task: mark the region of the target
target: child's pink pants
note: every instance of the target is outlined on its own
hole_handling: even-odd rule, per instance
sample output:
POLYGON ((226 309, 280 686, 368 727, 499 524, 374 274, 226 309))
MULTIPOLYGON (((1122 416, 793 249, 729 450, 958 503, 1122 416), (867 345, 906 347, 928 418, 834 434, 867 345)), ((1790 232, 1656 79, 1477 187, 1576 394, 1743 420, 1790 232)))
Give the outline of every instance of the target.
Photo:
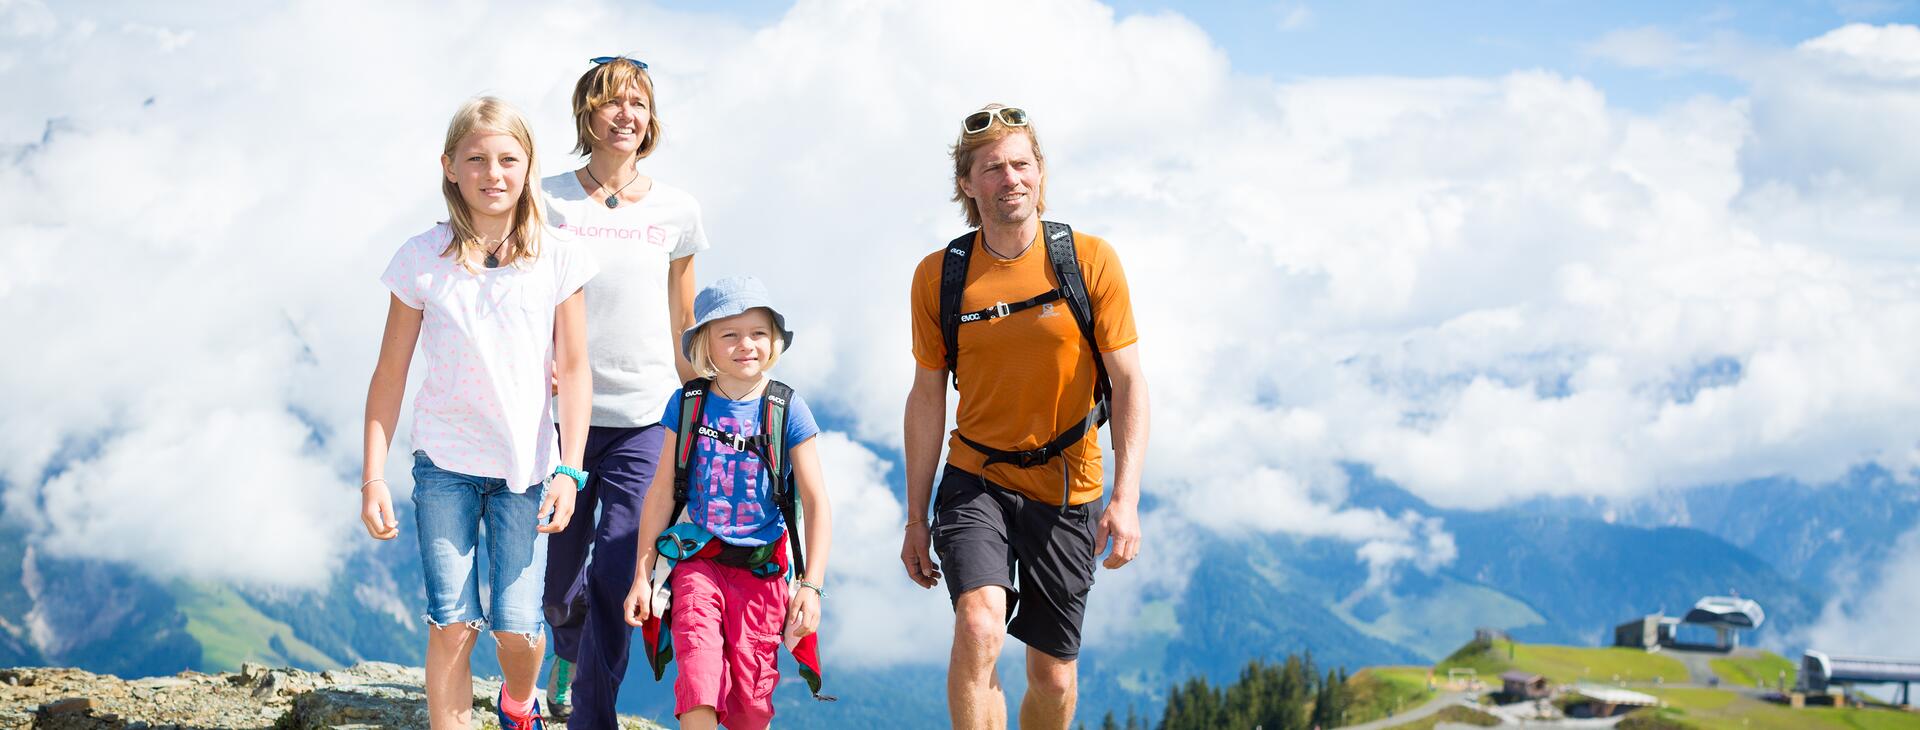
POLYGON ((671 576, 673 618, 671 632, 677 667, 675 716, 702 705, 715 708, 720 724, 732 730, 757 730, 768 727, 773 713, 771 696, 779 678, 776 664, 787 601, 786 581, 782 578, 761 579, 746 569, 724 566, 704 558, 677 563, 671 576))

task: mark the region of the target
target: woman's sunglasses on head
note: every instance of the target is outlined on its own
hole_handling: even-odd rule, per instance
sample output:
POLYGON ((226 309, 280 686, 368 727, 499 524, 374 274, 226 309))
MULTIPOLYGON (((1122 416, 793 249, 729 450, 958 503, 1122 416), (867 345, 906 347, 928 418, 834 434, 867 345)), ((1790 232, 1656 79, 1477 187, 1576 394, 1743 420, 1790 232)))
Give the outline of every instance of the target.
POLYGON ((601 56, 589 60, 596 65, 604 65, 611 62, 618 61, 625 61, 634 65, 640 70, 644 70, 648 69, 648 64, 637 59, 628 58, 623 56, 601 56))
POLYGON ((1000 107, 980 110, 969 115, 963 120, 963 129, 966 134, 979 134, 988 130, 996 118, 1007 127, 1022 127, 1028 125, 1028 116, 1024 110, 1016 107, 1000 107))

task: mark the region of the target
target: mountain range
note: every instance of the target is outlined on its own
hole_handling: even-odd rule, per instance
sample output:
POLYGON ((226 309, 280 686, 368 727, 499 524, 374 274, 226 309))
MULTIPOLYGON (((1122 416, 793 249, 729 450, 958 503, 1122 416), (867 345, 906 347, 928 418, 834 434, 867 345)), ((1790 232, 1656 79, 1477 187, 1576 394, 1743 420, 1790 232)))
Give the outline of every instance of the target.
MULTIPOLYGON (((1431 572, 1404 569, 1389 586, 1368 588, 1369 573, 1348 542, 1257 533, 1202 537, 1184 594, 1145 603, 1120 641, 1087 648, 1083 658, 1081 716, 1157 714, 1170 685, 1196 675, 1227 683, 1250 661, 1309 652, 1321 668, 1432 663, 1486 627, 1504 630, 1522 641, 1591 645, 1604 644, 1616 624, 1653 611, 1681 614, 1700 597, 1735 592, 1762 602, 1768 622, 1744 640, 1797 654, 1783 643, 1814 620, 1840 580, 1872 580, 1896 539, 1920 520, 1920 496, 1878 470, 1861 469, 1839 483, 1814 488, 1777 479, 1694 489, 1630 502, 1548 498, 1482 512, 1441 509, 1356 467, 1348 506, 1437 517, 1455 540, 1457 558, 1431 572)), ((183 669, 232 670, 244 660, 322 670, 368 660, 420 665, 423 650, 418 557, 410 545, 385 544, 354 554, 325 591, 265 590, 185 580, 158 580, 120 565, 47 556, 34 548, 25 529, 0 517, 0 665, 61 665, 130 677, 173 674, 183 669)), ((786 682, 777 696, 783 726, 818 727, 945 718, 939 666, 835 671, 836 703, 814 703, 797 682, 786 682)), ((642 672, 631 677, 621 711, 661 718, 670 716, 670 683, 655 684, 642 672)), ((1017 696, 1024 672, 1017 664, 1000 670, 1011 695, 1017 696)), ((475 653, 480 673, 498 672, 484 646, 475 653)))

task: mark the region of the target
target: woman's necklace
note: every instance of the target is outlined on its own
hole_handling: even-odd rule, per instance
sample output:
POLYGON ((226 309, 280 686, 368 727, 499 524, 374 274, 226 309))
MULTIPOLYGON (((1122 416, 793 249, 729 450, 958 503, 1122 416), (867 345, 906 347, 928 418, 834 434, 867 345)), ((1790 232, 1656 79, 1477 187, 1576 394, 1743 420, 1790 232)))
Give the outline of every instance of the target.
MULTIPOLYGON (((622 185, 619 189, 614 191, 604 199, 604 204, 610 209, 616 208, 620 202, 619 193, 629 186, 641 176, 636 173, 627 183, 622 185)), ((594 181, 599 189, 605 190, 608 187, 594 176, 591 170, 590 166, 584 168, 590 179, 594 181)))
POLYGON ((740 402, 751 396, 765 381, 764 377, 758 382, 754 383, 744 394, 745 397, 735 397, 728 393, 725 389, 721 388, 717 379, 713 382, 713 387, 721 396, 733 401, 740 402))

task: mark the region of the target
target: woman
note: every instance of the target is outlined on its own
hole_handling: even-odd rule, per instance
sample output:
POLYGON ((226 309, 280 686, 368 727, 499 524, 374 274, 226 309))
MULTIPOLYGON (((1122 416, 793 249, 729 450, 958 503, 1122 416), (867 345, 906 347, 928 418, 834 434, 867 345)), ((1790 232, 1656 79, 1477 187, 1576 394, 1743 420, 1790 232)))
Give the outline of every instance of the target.
POLYGON ((577 81, 572 98, 578 153, 589 156, 585 167, 543 179, 550 219, 596 257, 603 269, 586 290, 588 349, 594 396, 584 462, 590 480, 578 497, 575 521, 549 541, 544 611, 554 634, 555 667, 548 686, 549 712, 576 727, 615 727, 614 703, 626 668, 633 628, 625 621, 622 604, 633 577, 642 500, 659 463, 663 432, 659 419, 679 384, 695 376, 681 353, 678 333, 693 324, 694 254, 709 247, 697 202, 686 192, 641 174, 636 164, 657 149, 661 137, 653 84, 644 62, 626 57, 601 57, 577 81))

